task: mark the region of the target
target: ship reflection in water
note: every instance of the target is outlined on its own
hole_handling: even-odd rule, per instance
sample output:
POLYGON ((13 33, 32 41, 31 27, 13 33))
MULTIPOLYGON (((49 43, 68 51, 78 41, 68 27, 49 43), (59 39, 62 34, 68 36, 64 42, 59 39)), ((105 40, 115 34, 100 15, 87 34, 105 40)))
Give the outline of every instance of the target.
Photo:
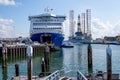
MULTIPOLYGON (((76 44, 75 43, 74 48, 63 48, 59 51, 53 52, 51 52, 50 59, 50 71, 53 72, 57 70, 63 70, 63 72, 65 75, 74 76, 76 75, 76 71, 79 69, 82 73, 86 73, 88 72, 87 63, 87 44, 76 44)), ((106 49, 107 45, 102 45, 94 44, 92 45, 93 51, 93 72, 102 71, 106 72, 106 49)), ((20 71, 20 75, 27 75, 27 59, 23 59, 25 60, 16 60, 16 61, 14 60, 10 62, 8 62, 7 73, 8 80, 10 80, 12 76, 15 76, 15 66, 14 66, 17 62, 19 65, 20 71)), ((120 64, 120 58, 119 60, 120 56, 119 54, 120 50, 120 46, 116 45, 112 45, 111 47, 112 51, 112 72, 115 73, 120 74, 120 67, 119 62, 120 64)), ((33 75, 39 75, 39 74, 41 71, 41 63, 42 55, 38 56, 34 58, 33 59, 33 75)), ((1 68, 0 69, 0 80, 2 80, 4 76, 4 74, 2 74, 2 68, 1 68)), ((1 64, 0 63, 0 68, 1 66, 1 64)))
POLYGON ((78 69, 82 71, 80 72, 86 72, 87 70, 87 56, 86 52, 87 54, 86 48, 87 50, 87 45, 80 45, 82 46, 77 45, 73 48, 71 48, 67 49, 69 48, 65 48, 61 49, 63 50, 63 66, 65 70, 65 73, 68 75, 75 76, 78 69))

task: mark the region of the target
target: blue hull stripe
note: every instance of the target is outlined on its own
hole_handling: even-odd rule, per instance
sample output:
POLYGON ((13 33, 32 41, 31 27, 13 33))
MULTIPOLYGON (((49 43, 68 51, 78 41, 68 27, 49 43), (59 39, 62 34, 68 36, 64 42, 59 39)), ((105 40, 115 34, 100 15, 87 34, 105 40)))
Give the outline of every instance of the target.
POLYGON ((31 37, 32 42, 33 41, 37 41, 41 43, 42 41, 41 37, 43 36, 41 35, 51 35, 53 37, 51 39, 53 44, 56 46, 61 46, 64 39, 63 34, 55 33, 35 33, 37 34, 32 34, 31 37))

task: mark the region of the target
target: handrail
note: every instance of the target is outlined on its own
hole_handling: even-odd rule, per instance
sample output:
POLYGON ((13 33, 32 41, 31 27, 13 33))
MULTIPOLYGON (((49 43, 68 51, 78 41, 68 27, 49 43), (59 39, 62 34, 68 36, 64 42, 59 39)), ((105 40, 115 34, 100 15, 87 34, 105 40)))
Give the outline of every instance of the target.
MULTIPOLYGON (((60 70, 58 70, 54 72, 45 78, 44 80, 59 80, 60 74, 60 70)), ((78 69, 77 74, 77 80, 88 80, 78 69)))
POLYGON ((87 80, 87 79, 78 69, 77 74, 77 80, 87 80))
POLYGON ((56 71, 45 78, 44 80, 58 80, 59 79, 60 71, 58 70, 56 71))

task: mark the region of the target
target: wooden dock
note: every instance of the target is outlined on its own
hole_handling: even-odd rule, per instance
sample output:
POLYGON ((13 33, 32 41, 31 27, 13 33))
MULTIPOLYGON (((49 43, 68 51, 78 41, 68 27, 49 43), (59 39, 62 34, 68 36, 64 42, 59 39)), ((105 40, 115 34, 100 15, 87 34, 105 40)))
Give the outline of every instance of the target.
MULTIPOLYGON (((6 46, 7 50, 7 55, 6 56, 11 58, 12 60, 12 58, 21 57, 23 56, 26 57, 26 52, 27 46, 25 45, 8 45, 6 46)), ((45 45, 43 44, 39 45, 32 45, 33 49, 33 56, 36 55, 41 54, 39 53, 44 53, 44 51, 45 45)), ((2 57, 2 46, 0 46, 0 57, 2 57)))

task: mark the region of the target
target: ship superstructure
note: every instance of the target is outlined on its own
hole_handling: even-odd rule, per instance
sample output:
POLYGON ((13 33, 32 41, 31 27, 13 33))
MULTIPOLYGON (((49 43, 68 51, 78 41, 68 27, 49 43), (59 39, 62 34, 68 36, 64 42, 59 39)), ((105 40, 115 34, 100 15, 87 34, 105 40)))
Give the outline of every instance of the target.
POLYGON ((61 46, 63 39, 64 41, 63 28, 63 23, 66 18, 66 16, 52 14, 48 12, 46 12, 46 13, 34 16, 29 16, 30 24, 30 37, 32 41, 37 41, 41 43, 45 43, 45 42, 54 44, 56 46, 61 46))

